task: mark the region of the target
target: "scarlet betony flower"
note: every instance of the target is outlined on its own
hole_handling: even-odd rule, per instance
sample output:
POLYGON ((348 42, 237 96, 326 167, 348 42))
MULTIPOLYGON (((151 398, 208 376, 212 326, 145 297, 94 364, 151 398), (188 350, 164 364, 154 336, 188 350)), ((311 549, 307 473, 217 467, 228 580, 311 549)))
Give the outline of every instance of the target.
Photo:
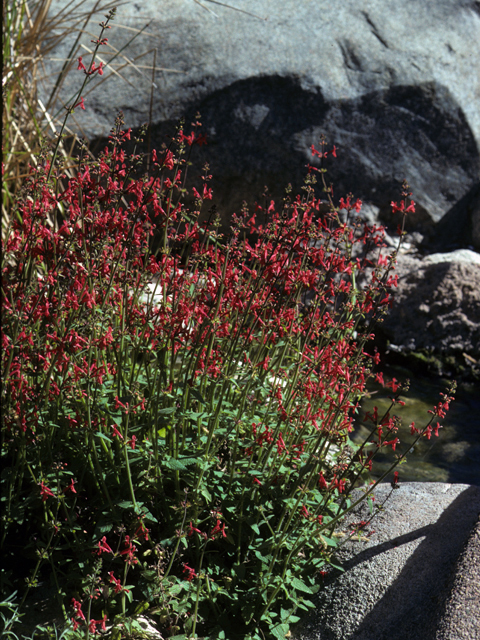
MULTIPOLYGON (((83 70, 86 75, 90 76, 94 74, 94 73, 98 73, 99 75, 103 75, 103 61, 97 67, 93 61, 89 70, 85 66, 83 62, 83 58, 79 56, 78 61, 78 65, 77 70, 83 70)), ((105 40, 99 40, 95 42, 99 45, 107 44, 107 39, 103 39, 105 40)))
POLYGON ((213 539, 218 536, 221 537, 226 538, 225 523, 222 523, 218 518, 215 526, 212 530, 210 534, 210 538, 213 539))
POLYGON ((113 571, 109 571, 108 574, 110 581, 110 583, 114 585, 114 593, 116 594, 124 592, 129 592, 129 589, 124 588, 121 583, 120 579, 116 578, 113 571))
POLYGON ((70 491, 72 493, 76 494, 77 492, 74 485, 77 481, 72 478, 70 481, 70 483, 66 488, 65 486, 64 492, 70 491))
POLYGON ((194 569, 187 565, 188 564, 183 563, 183 571, 186 575, 187 582, 191 582, 195 577, 196 579, 197 575, 194 569))
POLYGON ((83 110, 85 110, 84 98, 82 97, 81 97, 78 103, 77 103, 73 106, 73 110, 74 109, 78 107, 79 107, 83 110))
POLYGON ((147 541, 149 540, 149 530, 144 524, 141 520, 134 534, 135 538, 140 539, 147 541))
POLYGON ((40 492, 42 499, 43 502, 47 501, 49 497, 55 497, 55 495, 51 489, 47 487, 43 481, 41 481, 40 484, 40 492))
POLYGON ((393 480, 391 484, 392 484, 392 488, 398 488, 398 478, 399 474, 398 471, 395 471, 393 480))
POLYGON ((395 202, 391 201, 392 212, 394 213, 399 212, 405 215, 408 213, 414 213, 415 211, 415 202, 412 200, 410 204, 406 207, 406 202, 402 200, 399 205, 395 202))
POLYGON ((106 629, 107 615, 105 614, 103 618, 101 620, 97 620, 91 619, 89 623, 89 631, 92 633, 98 633, 97 628, 99 625, 99 630, 102 631, 106 631, 106 629))
POLYGON ((106 540, 106 536, 102 536, 104 537, 97 544, 98 548, 97 555, 101 555, 103 553, 109 553, 113 554, 114 553, 110 546, 108 544, 106 540))
POLYGON ((131 542, 130 537, 126 534, 124 543, 125 545, 125 549, 119 553, 122 556, 126 556, 126 561, 129 565, 138 563, 138 559, 134 555, 137 549, 135 545, 131 542))

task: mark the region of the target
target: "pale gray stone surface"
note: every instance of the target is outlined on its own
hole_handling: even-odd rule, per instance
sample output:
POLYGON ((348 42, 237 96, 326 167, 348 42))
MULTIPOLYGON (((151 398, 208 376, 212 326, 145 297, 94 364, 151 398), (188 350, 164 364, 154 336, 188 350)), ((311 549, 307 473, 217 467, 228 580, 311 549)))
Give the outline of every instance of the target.
MULTIPOLYGON (((439 219, 468 192, 479 175, 480 109, 480 7, 474 0, 346 0, 337 3, 324 0, 229 0, 230 8, 204 0, 165 0, 121 5, 109 36, 109 47, 100 57, 106 61, 132 37, 134 29, 147 28, 114 62, 94 91, 85 96, 87 111, 75 111, 76 127, 82 127, 89 138, 108 134, 117 110, 124 110, 127 126, 138 126, 149 119, 153 50, 158 49, 152 109, 153 144, 162 143, 166 130, 185 112, 189 123, 198 108, 211 144, 202 150, 191 171, 199 173, 203 162, 208 161, 213 174, 216 203, 228 212, 239 207, 244 199, 251 202, 259 199, 266 184, 277 197, 289 181, 298 186, 311 159, 310 147, 323 134, 338 147, 338 159, 328 165, 337 197, 351 191, 378 208, 380 215, 388 218, 390 201, 397 198, 402 180, 407 178, 419 207, 412 224, 428 224, 439 219)), ((58 70, 72 43, 67 42, 52 55, 59 60, 46 69, 46 86, 52 86, 58 70)), ((66 101, 82 78, 74 62, 63 92, 66 101)), ((82 40, 84 58, 98 29, 93 22, 82 40)), ((66 5, 66 0, 53 0, 51 13, 66 5)), ((82 3, 82 12, 93 6, 92 0, 82 3)))
MULTIPOLYGON (((326 587, 317 595, 315 612, 294 631, 295 640, 443 640, 474 640, 480 636, 480 604, 478 600, 480 577, 480 540, 478 533, 480 510, 480 487, 439 483, 405 483, 393 492, 383 511, 370 525, 375 531, 367 542, 348 542, 338 553, 345 570, 343 574, 335 574, 335 581, 326 579, 326 587)), ((380 503, 392 491, 389 484, 378 486, 376 497, 380 503)), ((352 522, 368 518, 368 509, 363 505, 351 518, 352 522)))

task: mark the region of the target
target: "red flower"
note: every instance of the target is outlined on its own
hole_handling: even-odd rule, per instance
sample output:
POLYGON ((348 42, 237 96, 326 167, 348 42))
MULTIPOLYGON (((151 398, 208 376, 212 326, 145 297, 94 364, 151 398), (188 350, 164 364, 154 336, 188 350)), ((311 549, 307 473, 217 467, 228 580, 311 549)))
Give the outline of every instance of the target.
POLYGON ((77 108, 79 105, 81 109, 85 110, 84 99, 85 98, 81 97, 79 102, 73 106, 73 109, 77 108))
POLYGON ((41 481, 40 486, 40 491, 42 499, 43 503, 44 502, 50 497, 55 497, 55 495, 51 490, 51 489, 46 486, 43 481, 41 481))
POLYGON ((210 534, 210 539, 214 539, 218 533, 219 534, 224 538, 226 537, 225 527, 225 523, 222 524, 221 522, 218 518, 215 526, 212 530, 210 534))
POLYGON ((396 202, 391 201, 392 212, 394 213, 399 212, 404 214, 405 215, 410 212, 414 213, 415 211, 415 202, 412 200, 410 205, 405 209, 405 201, 401 201, 399 205, 398 206, 396 202))
POLYGON ((101 555, 103 552, 108 553, 114 553, 113 551, 108 544, 106 540, 106 536, 104 536, 97 544, 98 548, 97 555, 101 555))
POLYGON ((187 576, 186 578, 189 582, 193 580, 197 575, 194 569, 193 569, 187 565, 188 564, 183 563, 183 572, 188 575, 187 576))
POLYGON ((85 621, 85 617, 82 611, 81 606, 82 606, 81 602, 75 600, 75 598, 72 598, 72 605, 74 609, 75 615, 75 617, 85 621))
POLYGON ((321 490, 325 490, 327 487, 327 483, 323 475, 323 473, 320 473, 319 478, 319 482, 320 488, 321 490))
POLYGON ((77 493, 75 489, 74 485, 76 481, 72 478, 69 485, 64 489, 64 492, 70 491, 72 493, 77 493))
POLYGON ((392 380, 386 383, 386 386, 392 389, 393 392, 395 393, 398 389, 400 385, 396 378, 393 378, 392 380))
POLYGON ((123 440, 123 436, 120 432, 115 424, 113 424, 112 427, 113 431, 112 436, 114 437, 118 437, 123 440))
POLYGON ((136 538, 142 539, 142 538, 146 541, 150 540, 149 539, 149 529, 144 526, 143 522, 140 521, 139 525, 134 534, 136 538))
POLYGON ((137 549, 130 541, 130 537, 127 535, 125 538, 125 549, 119 553, 121 555, 125 555, 127 556, 126 560, 127 564, 138 564, 138 559, 133 555, 137 549))
POLYGON ((115 585, 114 590, 115 594, 117 594, 124 591, 128 593, 129 591, 130 590, 124 588, 121 583, 120 580, 115 577, 113 571, 109 571, 108 574, 110 578, 110 583, 115 585))
POLYGON ((193 534, 195 532, 202 536, 205 535, 197 528, 193 527, 192 522, 190 522, 189 525, 188 537, 191 537, 193 534))

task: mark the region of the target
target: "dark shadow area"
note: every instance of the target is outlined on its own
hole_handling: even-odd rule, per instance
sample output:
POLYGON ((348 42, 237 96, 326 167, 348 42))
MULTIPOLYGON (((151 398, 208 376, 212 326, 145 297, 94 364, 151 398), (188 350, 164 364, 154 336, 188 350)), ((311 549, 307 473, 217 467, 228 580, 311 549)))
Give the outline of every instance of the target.
POLYGON ((472 232, 472 223, 471 216, 474 202, 480 197, 480 182, 477 182, 445 215, 435 226, 431 236, 423 245, 421 248, 429 253, 440 252, 448 252, 463 248, 467 248, 471 246, 472 232))
MULTIPOLYGON (((197 183, 206 162, 213 177, 214 202, 226 223, 233 212, 239 212, 244 201, 249 205, 281 199, 288 184, 292 184, 294 193, 300 191, 309 163, 319 166, 319 160, 312 158, 310 148, 313 142, 319 149, 321 134, 326 136, 328 150, 337 145, 337 158, 327 157, 327 184, 333 183, 335 200, 350 193, 379 207, 382 220, 396 229, 399 219, 390 215, 390 201, 400 199, 402 181, 407 179, 417 201, 419 193, 432 203, 429 208, 452 206, 459 202, 478 180, 479 154, 474 138, 464 115, 446 88, 433 83, 411 86, 395 86, 387 90, 372 92, 354 99, 327 102, 320 90, 315 91, 303 89, 300 79, 264 76, 238 81, 185 108, 185 130, 188 134, 198 112, 201 116, 201 132, 207 135, 207 146, 195 147, 191 160, 187 189, 197 183)), ((168 142, 178 123, 172 120, 154 124, 149 134, 149 146, 157 148, 168 142)), ((418 205, 416 214, 408 216, 407 227, 427 233, 433 229, 433 222, 424 207, 418 205)), ((94 142, 92 148, 103 148, 105 142, 104 138, 94 142)))

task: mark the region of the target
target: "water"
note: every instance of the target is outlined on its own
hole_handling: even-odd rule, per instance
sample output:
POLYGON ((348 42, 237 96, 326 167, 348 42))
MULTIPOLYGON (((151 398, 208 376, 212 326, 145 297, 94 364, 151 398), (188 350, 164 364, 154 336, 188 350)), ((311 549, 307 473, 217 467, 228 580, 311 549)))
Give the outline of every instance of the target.
MULTIPOLYGON (((407 462, 398 467, 400 481, 448 482, 480 485, 480 391, 478 383, 459 383, 454 401, 451 405, 446 417, 438 420, 443 426, 437 438, 432 434, 430 441, 425 437, 421 438, 412 452, 407 455, 407 462)), ((401 443, 394 454, 389 446, 387 452, 375 458, 371 474, 375 478, 384 473, 395 458, 395 453, 406 451, 416 437, 410 434, 409 424, 414 421, 417 428, 424 427, 432 416, 427 411, 440 401, 440 392, 444 392, 449 383, 438 379, 416 376, 406 370, 399 367, 384 368, 385 379, 394 377, 401 381, 410 379, 410 388, 405 397, 406 405, 391 411, 402 418, 402 425, 397 435, 401 443)), ((380 417, 390 404, 388 397, 392 395, 377 385, 373 396, 363 402, 359 415, 359 422, 353 436, 353 440, 358 443, 367 435, 369 423, 362 423, 366 411, 372 412, 375 404, 378 408, 380 417)))

